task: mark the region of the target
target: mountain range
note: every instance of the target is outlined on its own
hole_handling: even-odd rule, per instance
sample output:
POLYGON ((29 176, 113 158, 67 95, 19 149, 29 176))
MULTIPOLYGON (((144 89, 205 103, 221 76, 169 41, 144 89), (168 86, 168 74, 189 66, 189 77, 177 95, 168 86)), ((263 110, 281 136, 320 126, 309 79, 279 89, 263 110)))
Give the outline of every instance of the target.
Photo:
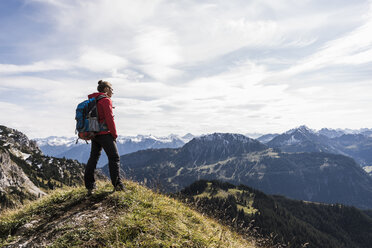
MULTIPOLYGON (((90 145, 83 141, 79 141, 74 137, 63 137, 52 136, 45 138, 36 138, 35 141, 45 155, 61 158, 76 159, 81 163, 85 163, 88 161, 90 153, 90 145)), ((195 136, 189 133, 181 137, 177 135, 172 134, 166 137, 158 137, 151 135, 123 136, 119 136, 117 139, 117 145, 119 154, 122 155, 141 150, 152 148, 156 149, 159 148, 177 148, 182 146, 195 136)), ((107 155, 103 152, 99 161, 97 167, 101 167, 108 163, 107 155)))
MULTIPOLYGON (((142 150, 121 156, 121 168, 127 177, 164 192, 179 192, 174 195, 197 208, 200 212, 216 219, 250 239, 254 237, 260 242, 254 241, 259 247, 367 247, 371 242, 372 210, 361 211, 355 208, 372 209, 372 178, 366 172, 350 157, 318 150, 311 152, 283 152, 281 147, 272 147, 240 134, 216 133, 193 138, 181 147, 142 150), (284 195, 301 201, 291 200, 279 195, 284 195), (226 182, 209 181, 218 179, 226 182)), ((184 225, 187 221, 186 230, 195 227, 195 237, 201 237, 205 231, 200 231, 200 223, 207 223, 208 230, 217 226, 206 220, 195 220, 195 215, 175 201, 161 196, 125 179, 126 192, 113 193, 111 184, 99 182, 98 189, 91 197, 87 197, 83 184, 84 165, 75 160, 45 156, 34 141, 15 129, 0 125, 0 246, 17 247, 21 245, 42 246, 52 243, 56 246, 104 244, 136 244, 140 242, 148 244, 167 244, 179 228, 169 229, 179 219, 183 219, 177 224, 184 225), (42 199, 26 207, 20 207, 25 202, 49 194, 42 199), (7 212, 2 210, 11 207, 18 207, 19 211, 7 212)), ((314 138, 306 126, 286 133, 298 141, 301 137, 314 138)), ((190 244, 190 232, 180 231, 180 244, 190 244)), ((346 134, 334 138, 356 136, 360 134, 346 134)), ((202 242, 212 242, 209 233, 202 242)), ((191 241, 200 244, 201 240, 193 237, 191 241)), ((97 179, 106 179, 103 175, 97 173, 97 179)), ((108 167, 101 169, 108 175, 108 167)), ((303 145, 306 149, 317 147, 303 145)), ((360 136, 359 141, 365 140, 360 136)))
MULTIPOLYGON (((253 137, 272 148, 279 148, 284 152, 326 152, 344 155, 352 158, 369 172, 368 166, 372 166, 372 129, 363 128, 358 130, 346 129, 333 129, 323 128, 318 131, 313 130, 305 126, 301 126, 290 130, 281 134, 267 134, 261 135, 257 133, 249 133, 244 135, 248 137, 253 137)), ((164 137, 157 137, 152 135, 120 136, 117 140, 118 149, 120 156, 141 150, 164 148, 177 148, 181 147, 196 136, 189 133, 181 137, 177 135, 171 135, 164 137)), ((63 137, 51 136, 46 138, 40 138, 34 139, 44 154, 55 157, 62 158, 75 159, 82 163, 86 163, 89 157, 91 146, 80 140, 76 145, 76 138, 72 137, 63 137)), ((103 167, 108 161, 106 154, 102 152, 102 156, 98 163, 98 167, 103 167)))
POLYGON ((284 152, 324 152, 344 155, 352 158, 363 167, 372 165, 372 144, 371 129, 362 129, 359 133, 355 131, 342 132, 341 130, 322 129, 317 132, 314 131, 305 126, 301 126, 299 127, 288 131, 282 134, 277 135, 265 143, 272 148, 278 148, 284 152))
MULTIPOLYGON (((175 192, 180 190, 197 180, 202 179, 212 180, 216 179, 236 184, 243 184, 263 191, 269 194, 279 194, 295 199, 318 202, 333 203, 340 203, 366 209, 372 207, 372 178, 351 158, 343 155, 324 152, 297 152, 293 153, 283 152, 278 148, 271 148, 260 142, 239 134, 215 133, 192 139, 181 148, 171 149, 148 149, 121 156, 121 168, 127 177, 137 181, 143 182, 150 187, 157 187, 166 192, 175 192)), ((108 176, 108 167, 104 166, 102 171, 108 176)))
MULTIPOLYGON (((339 129, 341 128, 335 129, 327 128, 323 128, 317 131, 309 128, 305 125, 304 125, 297 127, 287 131, 287 132, 291 132, 292 130, 299 129, 307 129, 317 134, 319 134, 329 137, 327 138, 332 138, 339 137, 346 134, 361 134, 365 136, 370 137, 372 136, 372 129, 368 128, 354 129, 339 129)), ((247 134, 246 136, 260 140, 262 142, 266 143, 276 136, 281 135, 277 133, 271 134, 273 133, 259 135, 258 137, 256 133, 252 136, 249 135, 251 134, 247 134), (265 141, 260 139, 268 139, 265 141)))

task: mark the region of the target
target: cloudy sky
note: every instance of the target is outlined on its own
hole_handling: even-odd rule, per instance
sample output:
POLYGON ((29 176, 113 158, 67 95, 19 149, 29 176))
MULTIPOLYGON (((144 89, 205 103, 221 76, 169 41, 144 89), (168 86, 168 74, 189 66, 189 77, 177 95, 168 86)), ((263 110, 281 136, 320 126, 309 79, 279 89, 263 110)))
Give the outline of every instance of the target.
POLYGON ((216 132, 259 133, 280 132, 304 124, 314 129, 327 128, 353 128, 372 127, 372 1, 322 0, 283 1, 255 0, 204 1, 196 0, 138 0, 134 1, 114 0, 0 0, 0 124, 20 130, 32 138, 51 136, 73 136, 75 128, 75 106, 96 89, 98 79, 111 81, 114 89, 113 101, 116 124, 120 135, 152 134, 159 135, 194 133, 201 134, 216 132))

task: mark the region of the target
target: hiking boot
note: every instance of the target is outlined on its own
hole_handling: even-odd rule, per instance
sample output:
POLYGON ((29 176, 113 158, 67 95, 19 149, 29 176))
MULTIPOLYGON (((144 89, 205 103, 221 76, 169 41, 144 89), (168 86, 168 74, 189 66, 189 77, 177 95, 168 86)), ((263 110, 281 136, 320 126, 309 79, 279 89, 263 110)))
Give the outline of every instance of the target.
POLYGON ((121 183, 117 184, 114 188, 114 191, 124 191, 125 190, 125 186, 121 183))
POLYGON ((92 188, 87 188, 88 192, 87 193, 88 196, 91 196, 93 192, 97 189, 96 184, 95 185, 94 183, 92 188))

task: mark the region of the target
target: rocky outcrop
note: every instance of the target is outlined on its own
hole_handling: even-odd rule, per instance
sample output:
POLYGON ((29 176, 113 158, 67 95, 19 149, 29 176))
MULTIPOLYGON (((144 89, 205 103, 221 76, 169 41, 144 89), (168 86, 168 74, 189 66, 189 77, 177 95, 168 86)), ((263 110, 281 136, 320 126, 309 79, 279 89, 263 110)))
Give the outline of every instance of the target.
POLYGON ((83 184, 84 166, 75 160, 69 160, 62 158, 56 158, 44 156, 34 141, 28 139, 26 135, 16 130, 4 126, 0 126, 0 197, 1 201, 0 208, 13 207, 27 200, 32 200, 44 195, 47 190, 65 186, 74 186, 83 184))
POLYGON ((18 202, 22 202, 26 199, 35 199, 44 195, 45 195, 45 192, 36 186, 27 176, 23 171, 11 158, 8 152, 0 150, 0 191, 1 207, 9 207, 13 206, 18 202))

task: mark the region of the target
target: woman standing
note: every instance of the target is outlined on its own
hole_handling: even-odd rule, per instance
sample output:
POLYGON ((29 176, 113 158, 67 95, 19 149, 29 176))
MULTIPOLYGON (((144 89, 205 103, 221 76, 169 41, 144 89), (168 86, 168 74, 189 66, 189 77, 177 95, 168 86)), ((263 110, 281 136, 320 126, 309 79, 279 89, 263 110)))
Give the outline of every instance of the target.
POLYGON ((119 173, 120 163, 120 159, 116 143, 117 133, 113 115, 111 98, 113 94, 112 86, 109 82, 100 80, 97 88, 98 92, 89 95, 88 98, 96 98, 101 95, 105 96, 97 102, 97 109, 100 123, 106 127, 104 131, 99 132, 95 137, 91 139, 91 150, 90 157, 87 163, 84 176, 85 186, 88 190, 88 196, 96 188, 94 174, 98 160, 101 154, 102 148, 104 149, 109 161, 109 168, 111 180, 115 190, 118 191, 124 190, 124 186, 121 181, 119 173))

